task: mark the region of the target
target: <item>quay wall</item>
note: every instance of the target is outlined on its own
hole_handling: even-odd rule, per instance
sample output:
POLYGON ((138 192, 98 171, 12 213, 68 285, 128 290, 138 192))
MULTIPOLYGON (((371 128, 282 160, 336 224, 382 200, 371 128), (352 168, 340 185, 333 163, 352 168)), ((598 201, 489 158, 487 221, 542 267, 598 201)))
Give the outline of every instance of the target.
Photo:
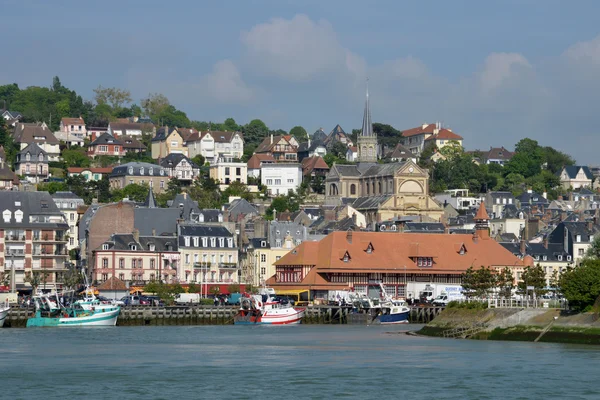
MULTIPOLYGON (((207 306, 198 305, 192 306, 156 307, 145 306, 123 307, 116 326, 173 325, 224 325, 233 324, 233 320, 239 309, 237 306, 207 306)), ((351 308, 347 307, 323 305, 306 306, 305 316, 301 322, 305 324, 355 324, 365 325, 374 323, 375 314, 353 312, 351 308)), ((28 318, 32 316, 33 309, 13 307, 10 311, 4 325, 8 327, 25 327, 28 318)), ((412 307, 409 322, 426 323, 431 321, 444 309, 439 307, 412 307)))
POLYGON ((510 308, 476 309, 456 309, 446 309, 432 321, 422 328, 418 333, 429 336, 486 340, 531 341, 562 343, 595 344, 600 344, 600 320, 599 315, 592 313, 575 314, 565 310, 555 309, 510 308))

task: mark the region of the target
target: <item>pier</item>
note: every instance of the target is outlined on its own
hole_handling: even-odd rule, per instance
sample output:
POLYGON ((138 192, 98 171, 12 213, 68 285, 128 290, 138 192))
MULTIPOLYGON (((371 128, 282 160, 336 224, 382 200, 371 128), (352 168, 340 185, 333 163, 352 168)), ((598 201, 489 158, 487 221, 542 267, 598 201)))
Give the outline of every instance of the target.
MULTIPOLYGON (((233 320, 239 309, 239 306, 209 306, 196 305, 190 306, 153 307, 147 306, 122 307, 116 326, 138 326, 153 325, 157 326, 178 325, 226 325, 233 324, 233 320)), ((375 318, 374 314, 366 312, 353 312, 352 308, 346 306, 312 305, 307 307, 302 324, 341 324, 364 325, 371 324, 375 318)), ((429 323, 445 308, 441 307, 411 307, 409 322, 414 323, 429 323)), ((5 322, 5 327, 25 327, 27 320, 34 313, 33 308, 20 308, 12 307, 5 322)))

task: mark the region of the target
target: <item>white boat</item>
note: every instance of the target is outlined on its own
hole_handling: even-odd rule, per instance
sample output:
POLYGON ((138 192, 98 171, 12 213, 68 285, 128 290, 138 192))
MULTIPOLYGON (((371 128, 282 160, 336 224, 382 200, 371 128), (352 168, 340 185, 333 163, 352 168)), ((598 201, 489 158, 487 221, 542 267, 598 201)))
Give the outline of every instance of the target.
POLYGON ((10 310, 10 307, 8 302, 3 303, 5 304, 0 305, 0 326, 1 328, 4 324, 4 322, 7 317, 10 310))
POLYGON ((380 294, 380 298, 370 298, 364 294, 354 294, 351 299, 355 308, 367 311, 373 318, 371 322, 377 324, 400 324, 409 322, 410 309, 404 300, 396 299, 391 298, 387 293, 383 284, 379 282, 380 294))
POLYGON ((85 310, 102 312, 113 311, 119 307, 115 302, 104 302, 98 299, 90 288, 86 286, 83 299, 78 300, 74 303, 80 306, 85 310))
POLYGON ((263 297, 262 295, 252 295, 244 294, 240 300, 240 309, 234 320, 234 324, 244 325, 242 324, 251 325, 259 324, 266 325, 284 325, 299 324, 304 316, 305 308, 294 308, 290 303, 284 304, 279 302, 273 301, 269 294, 263 297))
POLYGON ((48 296, 36 296, 33 298, 36 309, 34 317, 29 318, 26 327, 44 327, 67 326, 115 326, 120 312, 120 307, 116 306, 112 310, 102 311, 92 309, 88 310, 83 309, 80 304, 74 304, 70 307, 66 307, 60 303, 60 300, 52 301, 48 296))

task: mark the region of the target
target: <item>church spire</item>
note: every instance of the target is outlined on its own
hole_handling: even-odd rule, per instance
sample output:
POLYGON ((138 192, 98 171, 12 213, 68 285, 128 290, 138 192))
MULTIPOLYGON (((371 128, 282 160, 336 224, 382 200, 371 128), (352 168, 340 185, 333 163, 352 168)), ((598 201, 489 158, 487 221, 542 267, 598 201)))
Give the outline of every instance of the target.
POLYGON ((157 204, 152 188, 149 188, 149 191, 146 199, 143 205, 147 208, 158 208, 157 204))
POLYGON ((371 117, 370 104, 369 100, 368 77, 367 79, 366 96, 364 113, 363 118, 362 131, 361 136, 367 136, 369 137, 374 136, 373 131, 371 117))
POLYGON ((357 139, 358 155, 358 162, 377 162, 378 150, 377 137, 373 130, 371 115, 369 94, 368 85, 368 78, 367 80, 367 84, 365 105, 363 118, 362 131, 357 139))

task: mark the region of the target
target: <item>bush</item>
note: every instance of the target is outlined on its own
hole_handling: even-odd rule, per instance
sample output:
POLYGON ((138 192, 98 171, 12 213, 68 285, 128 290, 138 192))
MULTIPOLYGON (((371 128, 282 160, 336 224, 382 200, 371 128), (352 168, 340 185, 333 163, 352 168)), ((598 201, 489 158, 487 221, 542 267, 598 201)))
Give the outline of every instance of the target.
POLYGON ((447 306, 447 308, 462 309, 487 309, 488 305, 487 301, 474 301, 466 302, 454 301, 450 301, 447 306))

